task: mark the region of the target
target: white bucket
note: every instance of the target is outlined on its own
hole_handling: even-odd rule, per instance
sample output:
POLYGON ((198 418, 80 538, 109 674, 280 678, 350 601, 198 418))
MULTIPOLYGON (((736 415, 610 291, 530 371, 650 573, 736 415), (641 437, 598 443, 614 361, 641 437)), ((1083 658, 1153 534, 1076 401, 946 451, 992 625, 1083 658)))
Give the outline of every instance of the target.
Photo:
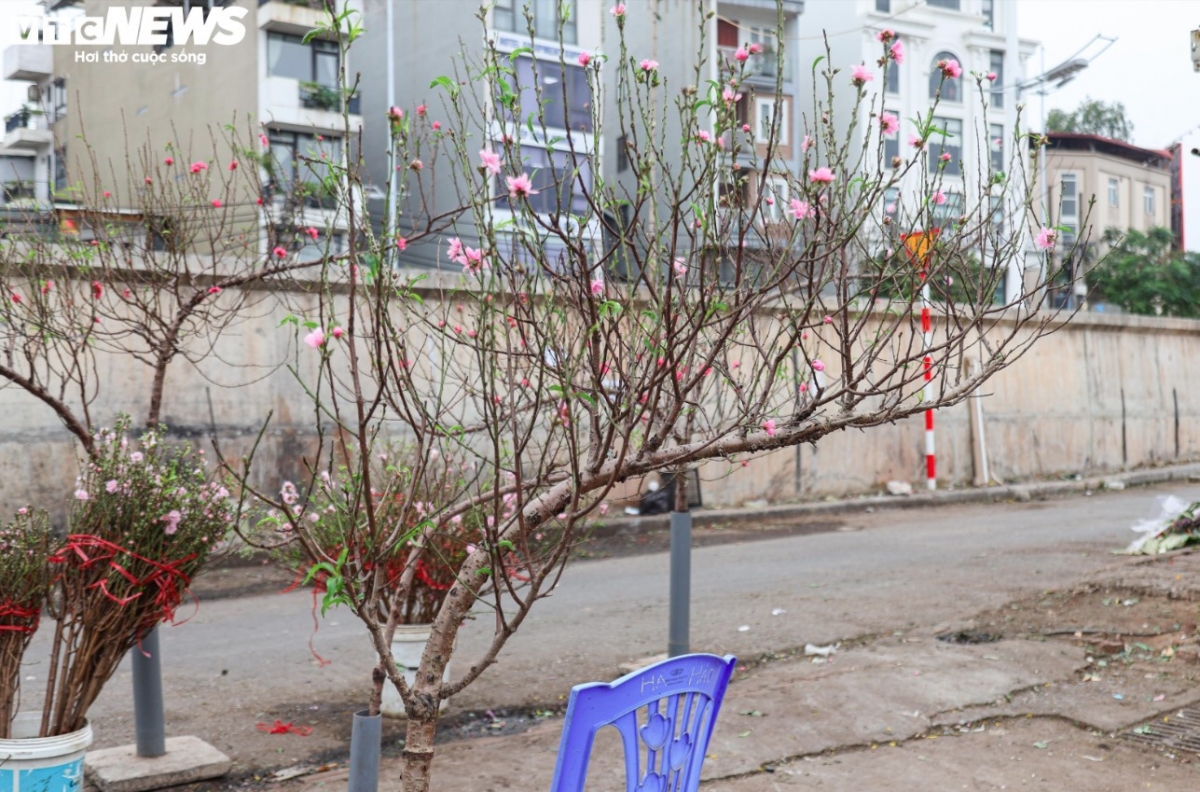
POLYGON ((84 755, 93 738, 91 727, 87 724, 81 729, 65 735, 41 738, 35 736, 40 728, 42 717, 40 712, 19 713, 12 721, 12 739, 0 739, 0 792, 80 792, 83 788, 84 755))
MULTIPOLYGON (((431 625, 397 625, 391 646, 393 657, 407 684, 411 686, 415 681, 417 670, 431 632, 431 625)), ((382 693, 381 712, 384 716, 395 718, 405 718, 406 714, 403 702, 394 685, 389 681, 385 681, 382 693)), ((443 674, 443 683, 448 683, 450 679, 450 665, 448 661, 443 674)), ((443 699, 439 708, 444 711, 448 702, 443 699)))

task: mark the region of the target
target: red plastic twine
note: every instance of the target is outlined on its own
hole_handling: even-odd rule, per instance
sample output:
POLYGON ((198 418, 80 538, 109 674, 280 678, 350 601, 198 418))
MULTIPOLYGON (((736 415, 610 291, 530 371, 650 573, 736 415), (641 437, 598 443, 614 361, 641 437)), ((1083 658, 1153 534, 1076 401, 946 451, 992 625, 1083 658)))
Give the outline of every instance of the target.
POLYGON ((314 730, 310 727, 299 727, 290 722, 285 723, 279 720, 275 720, 273 725, 269 725, 265 723, 257 723, 256 728, 260 731, 271 734, 285 734, 292 733, 302 737, 308 737, 314 730))
MULTIPOLYGON (((98 564, 105 564, 127 580, 133 588, 151 591, 157 611, 148 614, 141 626, 151 626, 161 621, 176 624, 173 616, 190 584, 190 578, 178 568, 196 557, 195 553, 171 563, 155 561, 94 535, 68 535, 66 544, 49 559, 54 563, 69 563, 74 560, 83 570, 98 564), (140 580, 115 560, 122 555, 140 561, 152 567, 153 571, 140 580)), ((141 597, 144 592, 139 590, 125 597, 118 597, 109 590, 108 581, 104 579, 92 584, 91 588, 97 588, 109 599, 122 607, 141 597)))
MULTIPOLYGON (((323 571, 314 576, 311 613, 314 625, 313 632, 310 636, 308 643, 311 655, 318 661, 321 668, 333 662, 324 658, 316 651, 313 641, 319 629, 319 622, 317 614, 318 606, 318 597, 326 591, 326 575, 323 571)), ((297 588, 302 584, 305 574, 303 570, 297 573, 295 581, 279 593, 289 593, 297 588)))
POLYGON ((0 622, 10 619, 17 623, 10 624, 0 623, 0 632, 15 632, 27 634, 36 632, 39 622, 40 610, 28 608, 9 602, 2 602, 0 606, 0 622))

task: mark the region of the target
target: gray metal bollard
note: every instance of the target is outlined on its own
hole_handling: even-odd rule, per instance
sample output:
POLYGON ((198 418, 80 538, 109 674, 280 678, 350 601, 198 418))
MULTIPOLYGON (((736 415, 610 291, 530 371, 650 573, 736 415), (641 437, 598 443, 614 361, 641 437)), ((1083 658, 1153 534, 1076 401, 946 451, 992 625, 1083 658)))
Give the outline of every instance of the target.
POLYGON ((144 636, 140 644, 132 649, 132 676, 136 742, 136 752, 139 757, 152 758, 166 754, 161 673, 161 661, 158 628, 156 627, 144 636))
POLYGON ((382 715, 377 714, 371 717, 366 709, 353 715, 349 765, 348 792, 377 792, 381 751, 382 715))
POLYGON ((670 569, 668 655, 672 657, 687 654, 689 650, 690 572, 692 525, 692 513, 673 511, 670 516, 670 569))

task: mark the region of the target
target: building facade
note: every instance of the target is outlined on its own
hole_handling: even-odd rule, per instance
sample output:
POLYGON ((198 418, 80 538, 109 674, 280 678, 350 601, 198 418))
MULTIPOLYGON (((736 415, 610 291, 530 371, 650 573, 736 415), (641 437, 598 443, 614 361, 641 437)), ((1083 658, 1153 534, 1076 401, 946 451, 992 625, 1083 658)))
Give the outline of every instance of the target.
POLYGON ((1047 135, 1049 143, 1045 150, 1046 189, 1043 194, 1050 226, 1065 228, 1056 248, 1064 266, 1063 280, 1072 280, 1075 288, 1058 287, 1054 297, 1058 304, 1073 307, 1086 299, 1086 287, 1083 277, 1090 262, 1098 260, 1109 249, 1104 240, 1105 232, 1111 229, 1121 233, 1171 227, 1172 157, 1168 151, 1145 149, 1117 140, 1086 134, 1053 132, 1047 135))
MULTIPOLYGON (((938 187, 946 201, 931 207, 932 221, 943 234, 953 229, 955 219, 969 213, 989 214, 1007 235, 1023 233, 1019 195, 992 182, 994 174, 1007 173, 1009 184, 1020 185, 1023 158, 1017 132, 1030 129, 1029 118, 1019 118, 1017 85, 1022 81, 1026 62, 1036 49, 1036 42, 1017 37, 1015 0, 850 0, 810 4, 801 21, 800 62, 810 64, 828 51, 829 62, 846 76, 854 64, 864 64, 875 79, 867 83, 867 97, 859 107, 857 142, 889 167, 896 156, 905 162, 914 154, 909 139, 919 133, 913 119, 924 118, 936 101, 932 125, 943 133, 928 135, 922 167, 909 169, 887 192, 881 210, 893 218, 914 214, 925 200, 931 175, 938 173, 938 187), (876 142, 863 140, 864 129, 879 127, 871 115, 887 111, 900 119, 899 129, 876 142), (882 30, 893 31, 904 52, 902 64, 891 60, 883 71, 877 64, 884 49, 877 37, 882 30), (962 76, 944 79, 939 63, 960 63, 962 76), (942 154, 951 155, 943 165, 942 154)), ((833 103, 835 125, 847 129, 854 112, 854 92, 842 90, 833 103)), ((1005 298, 1011 301, 1021 290, 1024 276, 1017 261, 1009 267, 1005 298)), ((825 86, 819 77, 815 85, 810 78, 803 91, 824 95, 825 86)))
POLYGON ((282 241, 302 255, 315 256, 329 244, 336 251, 343 248, 348 223, 321 188, 328 169, 321 162, 346 160, 344 101, 352 130, 361 125, 358 96, 344 97, 339 88, 342 55, 336 43, 319 36, 305 43, 304 36, 325 25, 328 18, 321 0, 127 0, 120 8, 181 7, 208 19, 214 8, 242 8, 245 37, 233 46, 179 39, 169 26, 165 45, 40 44, 38 38, 60 34, 82 16, 106 16, 112 4, 98 0, 56 0, 29 41, 9 46, 4 54, 4 79, 28 84, 30 101, 7 122, 2 154, 20 154, 33 160, 36 205, 55 216, 61 231, 87 239, 95 233, 89 226, 97 214, 78 211, 85 196, 95 205, 102 190, 113 193, 99 217, 105 222, 169 224, 169 218, 145 218, 141 201, 148 172, 158 165, 146 152, 212 161, 221 169, 240 149, 264 147, 261 173, 241 172, 210 181, 213 198, 226 193, 227 179, 244 181, 251 197, 223 207, 222 226, 229 229, 261 228, 264 249, 282 241), (319 240, 294 233, 297 226, 319 229, 319 240))

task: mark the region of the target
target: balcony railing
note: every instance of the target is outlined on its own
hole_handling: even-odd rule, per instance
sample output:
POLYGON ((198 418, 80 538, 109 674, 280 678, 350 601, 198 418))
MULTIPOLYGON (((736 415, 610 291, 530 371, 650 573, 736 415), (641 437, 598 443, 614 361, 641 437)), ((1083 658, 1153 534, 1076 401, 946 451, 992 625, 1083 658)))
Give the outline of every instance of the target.
MULTIPOLYGON (((772 49, 767 49, 756 55, 751 55, 746 62, 746 74, 749 78, 759 82, 775 82, 781 65, 783 82, 792 82, 791 54, 785 53, 782 64, 779 63, 777 53, 772 49)), ((737 48, 720 46, 719 50, 726 63, 735 68, 737 63, 734 57, 737 48)))
POLYGON ((18 129, 22 129, 45 130, 49 128, 44 114, 24 109, 5 117, 5 134, 10 133, 18 129))
MULTIPOLYGON (((338 89, 310 82, 299 82, 299 97, 301 105, 308 109, 318 109, 330 112, 341 113, 343 93, 338 89)), ((348 112, 353 115, 360 114, 361 95, 357 93, 348 99, 346 103, 348 112)))

